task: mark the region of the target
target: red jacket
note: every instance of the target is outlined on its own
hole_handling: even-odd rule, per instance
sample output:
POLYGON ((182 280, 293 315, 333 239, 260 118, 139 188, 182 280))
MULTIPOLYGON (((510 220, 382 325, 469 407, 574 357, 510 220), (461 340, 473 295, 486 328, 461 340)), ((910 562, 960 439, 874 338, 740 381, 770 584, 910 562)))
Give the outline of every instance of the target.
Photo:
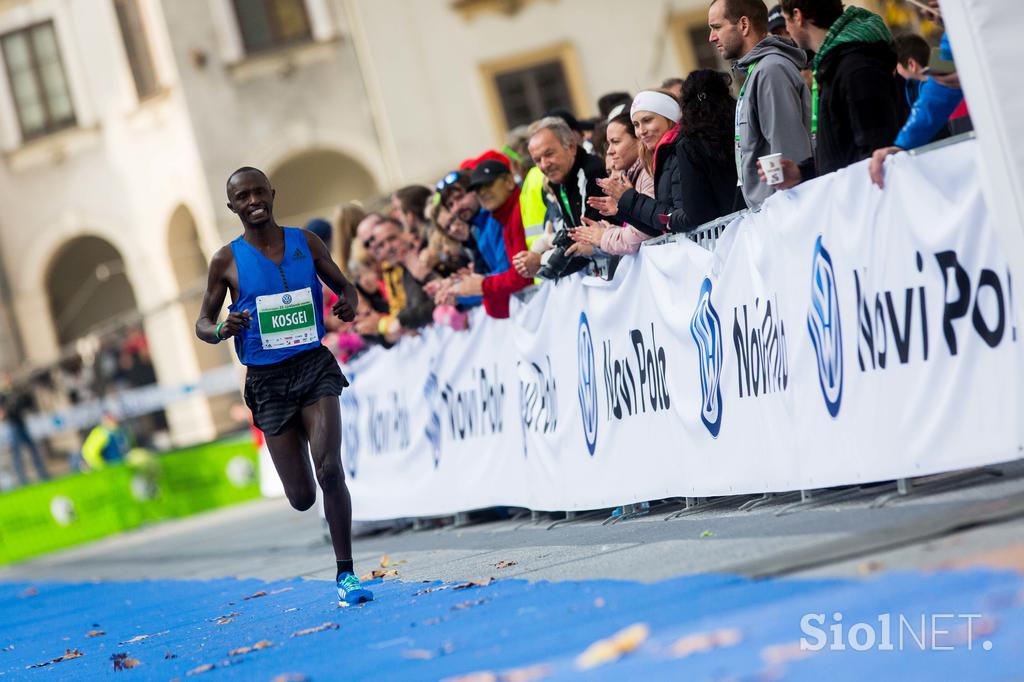
MULTIPOLYGON (((510 295, 531 285, 532 280, 521 277, 511 265, 506 271, 486 277, 483 281, 483 304, 488 315, 495 318, 503 319, 509 317, 509 301, 510 295)), ((511 264, 515 255, 527 250, 524 226, 522 221, 520 205, 520 189, 517 187, 502 206, 493 213, 493 217, 503 226, 503 236, 509 263, 511 264)))

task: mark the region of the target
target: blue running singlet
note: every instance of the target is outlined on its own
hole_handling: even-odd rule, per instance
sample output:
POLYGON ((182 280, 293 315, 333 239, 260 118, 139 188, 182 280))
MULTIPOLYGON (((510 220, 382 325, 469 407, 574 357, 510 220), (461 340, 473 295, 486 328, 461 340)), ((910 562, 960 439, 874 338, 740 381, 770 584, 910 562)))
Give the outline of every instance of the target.
POLYGON ((228 307, 231 312, 249 310, 252 328, 242 330, 235 338, 235 349, 241 363, 247 366, 263 366, 280 362, 306 350, 318 347, 324 335, 322 288, 306 238, 301 229, 285 227, 283 231, 284 241, 284 256, 279 266, 239 236, 230 243, 238 273, 238 298, 228 307))

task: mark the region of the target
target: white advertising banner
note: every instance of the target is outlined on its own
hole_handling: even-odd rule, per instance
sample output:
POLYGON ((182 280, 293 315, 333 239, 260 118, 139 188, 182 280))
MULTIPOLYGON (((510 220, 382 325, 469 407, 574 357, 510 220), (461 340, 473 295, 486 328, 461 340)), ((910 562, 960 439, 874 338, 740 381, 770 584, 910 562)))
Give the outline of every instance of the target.
POLYGON ((544 285, 529 303, 514 307, 511 320, 491 320, 476 310, 466 333, 434 328, 387 351, 375 349, 345 368, 353 386, 342 395, 343 453, 357 520, 436 515, 506 504, 544 510, 584 510, 675 496, 704 496, 796 490, 910 477, 1016 459, 1022 442, 1020 370, 1024 355, 1013 310, 1014 278, 986 210, 977 176, 977 143, 965 143, 895 164, 884 192, 870 185, 864 163, 781 194, 729 226, 712 253, 687 240, 643 248, 636 258, 624 258, 612 282, 577 277, 544 285))

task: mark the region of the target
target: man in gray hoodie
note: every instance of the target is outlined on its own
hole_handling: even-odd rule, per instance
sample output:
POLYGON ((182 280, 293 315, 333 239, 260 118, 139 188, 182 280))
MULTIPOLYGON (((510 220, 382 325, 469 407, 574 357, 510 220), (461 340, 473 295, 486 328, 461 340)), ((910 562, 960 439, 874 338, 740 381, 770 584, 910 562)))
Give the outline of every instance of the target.
POLYGON ((812 97, 800 73, 807 65, 806 54, 791 42, 768 34, 768 12, 763 0, 715 0, 709 8, 710 40, 726 60, 735 62, 733 69, 746 76, 737 101, 735 124, 737 174, 747 206, 755 210, 776 189, 760 181, 758 173, 758 158, 778 152, 788 159, 804 159, 813 155, 811 131, 812 97))

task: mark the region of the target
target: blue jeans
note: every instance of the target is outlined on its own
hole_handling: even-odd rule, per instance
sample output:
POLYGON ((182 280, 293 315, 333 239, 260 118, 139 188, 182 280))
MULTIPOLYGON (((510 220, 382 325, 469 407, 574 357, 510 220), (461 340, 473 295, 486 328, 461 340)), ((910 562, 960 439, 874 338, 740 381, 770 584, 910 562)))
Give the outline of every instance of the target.
POLYGON ((10 424, 11 452, 15 473, 21 485, 27 485, 28 481, 22 460, 22 446, 27 447, 40 480, 48 480, 49 476, 43 463, 41 455, 36 445, 32 440, 24 425, 10 424))

